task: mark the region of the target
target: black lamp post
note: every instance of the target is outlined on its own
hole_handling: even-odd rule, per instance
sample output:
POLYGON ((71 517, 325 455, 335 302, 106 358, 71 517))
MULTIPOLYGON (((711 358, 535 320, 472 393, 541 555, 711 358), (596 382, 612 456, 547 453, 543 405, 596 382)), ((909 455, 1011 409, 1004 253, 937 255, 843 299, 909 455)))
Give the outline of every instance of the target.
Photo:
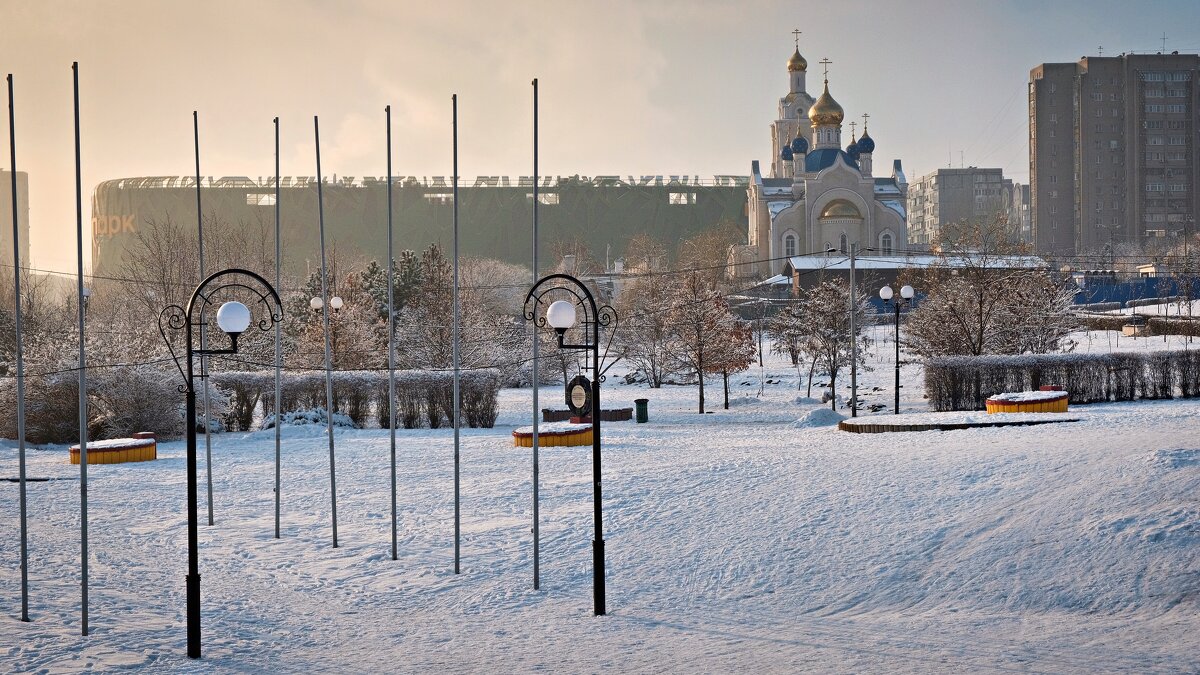
POLYGON ((258 329, 265 331, 282 319, 282 305, 275 289, 259 275, 243 269, 227 269, 213 274, 204 279, 194 291, 186 309, 176 305, 169 305, 159 314, 159 330, 179 369, 178 357, 166 331, 185 331, 186 370, 179 368, 186 383, 179 388, 185 395, 186 407, 188 506, 188 572, 186 585, 187 603, 186 607, 188 654, 189 658, 201 658, 200 635, 200 576, 198 570, 197 498, 197 465, 196 398, 194 360, 195 356, 237 354, 237 338, 250 327, 252 320, 251 310, 244 304, 235 300, 222 303, 217 311, 216 320, 220 329, 230 336, 229 349, 194 349, 193 344, 193 329, 205 326, 208 321, 207 311, 214 306, 214 297, 224 291, 240 291, 257 296, 257 304, 266 310, 267 317, 258 322, 258 329))
POLYGON ((880 289, 879 295, 885 304, 893 304, 895 316, 895 391, 894 414, 900 414, 899 396, 900 392, 900 348, 899 341, 900 313, 903 305, 911 305, 915 292, 911 285, 904 285, 900 291, 901 298, 893 298, 893 289, 889 286, 885 286, 880 289))
POLYGON ((594 537, 593 548, 594 615, 605 615, 605 557, 602 521, 600 408, 600 383, 605 379, 601 368, 600 327, 617 323, 617 313, 608 305, 598 307, 590 290, 575 277, 564 274, 552 274, 539 279, 530 290, 524 302, 524 317, 538 327, 551 326, 556 332, 559 349, 589 351, 592 369, 590 410, 593 440, 594 537), (576 325, 579 309, 583 310, 584 319, 582 326, 586 337, 583 344, 567 344, 564 339, 566 331, 576 325), (548 303, 544 315, 538 314, 539 304, 548 303), (562 299, 550 301, 554 296, 562 299))

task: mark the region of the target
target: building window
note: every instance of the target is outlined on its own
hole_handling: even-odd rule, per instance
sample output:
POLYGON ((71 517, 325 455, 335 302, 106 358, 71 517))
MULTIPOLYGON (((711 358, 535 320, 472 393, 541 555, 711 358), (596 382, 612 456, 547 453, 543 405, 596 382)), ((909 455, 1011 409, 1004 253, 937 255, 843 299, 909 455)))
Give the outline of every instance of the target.
POLYGON ((246 204, 254 206, 273 206, 276 204, 275 193, 246 193, 246 204))
POLYGON ((1145 107, 1145 113, 1160 113, 1164 112, 1164 106, 1160 104, 1146 104, 1145 107))
POLYGON ((880 243, 880 247, 882 250, 883 255, 893 255, 893 238, 890 232, 886 232, 881 236, 880 243))
POLYGON ((1172 113, 1176 113, 1187 112, 1187 107, 1181 103, 1173 103, 1167 106, 1167 112, 1172 113))
POLYGON ((840 252, 844 253, 848 252, 848 238, 846 234, 842 233, 839 240, 839 248, 840 252))
POLYGON ((1112 150, 1117 150, 1118 148, 1118 141, 1116 140, 1110 140, 1109 143, 1109 149, 1112 150))
POLYGON ((796 248, 797 239, 795 235, 791 234, 787 234, 784 238, 784 252, 785 256, 790 257, 797 255, 797 246, 796 248))

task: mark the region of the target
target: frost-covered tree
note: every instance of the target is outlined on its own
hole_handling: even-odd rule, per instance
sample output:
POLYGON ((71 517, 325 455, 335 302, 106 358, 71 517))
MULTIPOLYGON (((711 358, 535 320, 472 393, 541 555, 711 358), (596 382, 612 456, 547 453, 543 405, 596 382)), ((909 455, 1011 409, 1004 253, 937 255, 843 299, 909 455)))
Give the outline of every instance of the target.
POLYGON ((858 343, 858 368, 866 368, 865 353, 872 341, 863 332, 866 315, 870 305, 865 296, 859 294, 855 311, 855 332, 851 333, 849 282, 845 280, 835 278, 825 280, 809 288, 802 290, 799 300, 789 311, 801 333, 799 344, 800 351, 814 360, 815 365, 824 371, 830 377, 830 389, 833 394, 832 407, 836 410, 836 383, 839 372, 851 365, 854 342, 858 343))
POLYGON ((704 378, 706 374, 719 373, 728 365, 735 365, 741 361, 739 348, 731 347, 730 343, 748 342, 751 358, 753 354, 753 342, 750 332, 730 310, 726 301, 713 282, 700 273, 694 272, 676 279, 671 294, 671 305, 668 314, 673 335, 668 353, 670 366, 682 373, 694 375, 699 382, 698 412, 704 414, 704 378))
POLYGON ((923 356, 1043 353, 1071 347, 1066 341, 1075 324, 1070 315, 1072 292, 1055 274, 1041 266, 1036 258, 1029 257, 1024 246, 1012 243, 1002 219, 988 226, 960 226, 957 237, 940 240, 938 261, 914 276, 913 284, 923 296, 908 319, 906 335, 914 351, 923 356))
POLYGON ((672 323, 672 288, 675 278, 651 272, 645 272, 627 284, 618 301, 617 309, 621 321, 617 348, 625 362, 644 377, 652 388, 659 388, 672 373, 674 362, 671 355, 675 333, 672 323))

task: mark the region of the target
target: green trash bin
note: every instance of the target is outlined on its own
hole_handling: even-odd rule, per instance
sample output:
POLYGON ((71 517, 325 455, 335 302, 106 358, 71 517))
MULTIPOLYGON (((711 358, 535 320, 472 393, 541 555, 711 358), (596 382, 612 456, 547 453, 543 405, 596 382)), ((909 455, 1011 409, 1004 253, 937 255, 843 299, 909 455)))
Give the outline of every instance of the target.
POLYGON ((648 422, 648 404, 649 400, 645 398, 639 398, 634 401, 636 408, 636 423, 644 423, 648 422))

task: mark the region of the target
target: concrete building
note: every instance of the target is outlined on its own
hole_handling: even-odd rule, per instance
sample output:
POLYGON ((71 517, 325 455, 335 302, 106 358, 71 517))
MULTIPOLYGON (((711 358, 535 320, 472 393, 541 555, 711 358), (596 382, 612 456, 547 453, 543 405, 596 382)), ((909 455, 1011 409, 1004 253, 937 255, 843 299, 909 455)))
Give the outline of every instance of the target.
POLYGON ((758 161, 752 162, 748 194, 748 243, 734 248, 729 258, 737 276, 774 275, 784 272, 790 257, 834 249, 846 252, 852 244, 889 253, 904 248, 907 241, 905 202, 907 182, 898 159, 894 160, 889 176, 874 177, 872 165, 876 142, 867 131, 868 116, 863 117, 861 136, 842 148, 842 130, 845 112, 831 95, 826 71, 822 92, 816 99, 806 91, 807 61, 797 49, 786 64, 789 83, 788 92, 779 99, 777 119, 770 124, 772 157, 765 177, 758 161))
POLYGON ((909 243, 920 249, 925 249, 934 242, 946 226, 964 223, 991 223, 1001 216, 1008 218, 1015 230, 1018 226, 1019 214, 1016 195, 1012 181, 1003 177, 1001 168, 941 168, 910 183, 908 193, 908 221, 909 243))
POLYGON ((1200 103, 1200 55, 1176 54, 1124 54, 1113 57, 1085 57, 1076 63, 1044 63, 1030 70, 1029 90, 1031 211, 1034 248, 1041 254, 1064 255, 1102 251, 1120 244, 1145 244, 1157 238, 1182 236, 1194 230, 1198 201, 1196 189, 1200 163, 1196 148, 1200 103))
MULTIPOLYGON (((13 237, 12 172, 0 168, 0 263, 11 266, 13 258, 13 237)), ((28 174, 24 172, 16 171, 18 210, 19 234, 21 241, 21 264, 25 267, 30 266, 30 241, 28 174)))

